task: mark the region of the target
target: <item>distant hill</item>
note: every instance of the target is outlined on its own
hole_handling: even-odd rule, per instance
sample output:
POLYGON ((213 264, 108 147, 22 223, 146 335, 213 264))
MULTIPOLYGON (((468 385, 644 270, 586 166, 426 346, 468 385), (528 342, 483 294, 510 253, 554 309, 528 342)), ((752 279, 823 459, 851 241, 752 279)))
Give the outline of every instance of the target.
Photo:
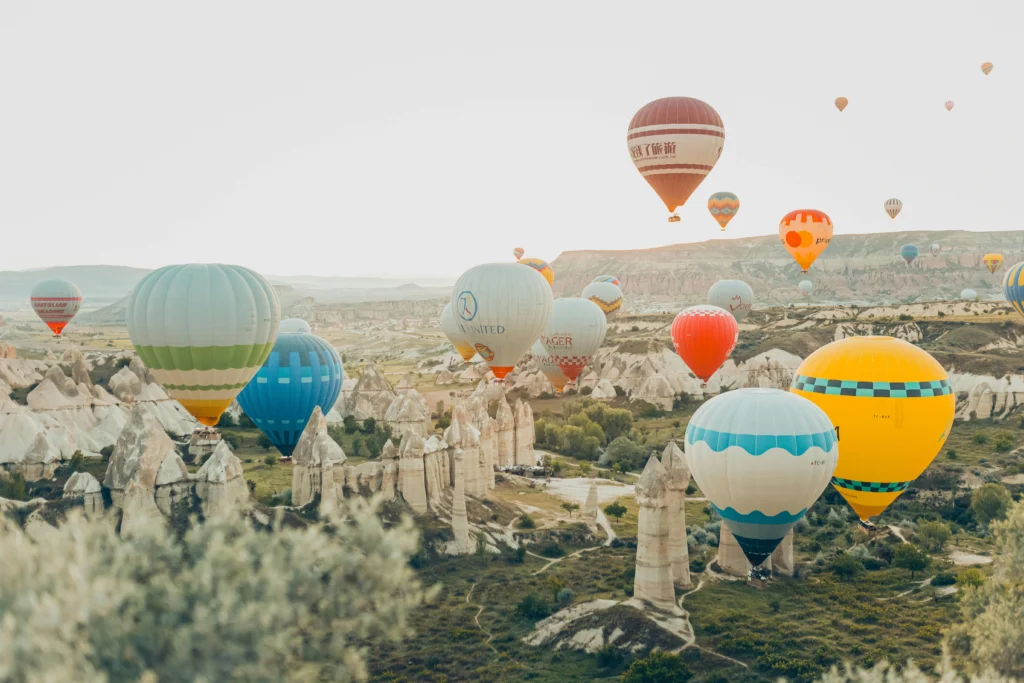
POLYGON ((150 270, 121 266, 100 266, 70 266, 56 267, 26 271, 0 271, 0 302, 27 302, 34 286, 41 281, 49 279, 65 279, 74 282, 82 292, 86 305, 113 301, 126 295, 139 280, 147 274, 150 270))

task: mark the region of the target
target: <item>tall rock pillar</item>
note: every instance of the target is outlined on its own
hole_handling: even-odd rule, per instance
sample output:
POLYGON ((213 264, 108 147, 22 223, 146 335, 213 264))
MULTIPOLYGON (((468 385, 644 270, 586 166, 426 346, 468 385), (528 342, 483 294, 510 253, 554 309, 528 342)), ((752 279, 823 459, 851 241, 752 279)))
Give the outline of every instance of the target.
POLYGON ((685 494, 690 481, 690 473, 686 465, 683 452, 674 441, 670 441, 663 451, 661 462, 667 472, 667 484, 670 492, 669 513, 669 552, 675 586, 682 588, 691 587, 685 516, 685 494))
POLYGON ((452 553, 462 555, 471 554, 473 549, 469 531, 468 521, 465 498, 466 479, 465 472, 467 461, 463 449, 457 449, 454 458, 454 475, 455 481, 453 491, 452 527, 454 535, 452 553))
POLYGON ((636 563, 634 586, 634 597, 646 601, 659 608, 669 610, 675 607, 675 596, 669 552, 669 505, 671 496, 667 483, 668 473, 656 457, 652 455, 635 487, 635 493, 639 508, 636 563))

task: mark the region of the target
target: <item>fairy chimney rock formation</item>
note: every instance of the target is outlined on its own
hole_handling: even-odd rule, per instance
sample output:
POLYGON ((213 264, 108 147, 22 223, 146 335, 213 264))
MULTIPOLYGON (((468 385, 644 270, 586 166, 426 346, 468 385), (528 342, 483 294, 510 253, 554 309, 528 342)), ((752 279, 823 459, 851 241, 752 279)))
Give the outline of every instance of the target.
POLYGON ((467 462, 464 451, 459 450, 454 457, 453 468, 455 481, 453 490, 452 527, 454 538, 450 552, 459 555, 471 554, 473 550, 469 529, 465 497, 465 473, 467 462))
POLYGON ((794 532, 791 528, 779 545, 773 552, 769 561, 774 572, 786 576, 793 576, 794 572, 794 559, 793 554, 794 532))
POLYGON ((646 601, 659 608, 671 610, 676 606, 671 563, 669 555, 669 507, 671 496, 668 486, 668 473, 656 457, 651 456, 635 486, 635 493, 639 508, 637 547, 634 587, 634 597, 646 601))
MULTIPOLYGON (((730 529, 722 522, 720 529, 717 562, 721 570, 726 573, 744 578, 748 577, 752 568, 751 564, 743 552, 730 529)), ((761 566, 767 570, 772 570, 772 559, 768 558, 761 566)))
POLYGON ((674 441, 669 441, 662 454, 661 462, 667 472, 667 482, 671 500, 669 506, 669 551, 674 583, 677 587, 686 588, 691 586, 685 517, 685 493, 690 481, 690 473, 686 465, 683 452, 674 441))
POLYGON ((398 488, 403 498, 416 515, 427 514, 428 508, 425 484, 424 463, 425 442, 421 436, 412 434, 402 440, 399 451, 398 488))
POLYGON ((398 394, 391 402, 385 411, 384 420, 391 427, 394 434, 403 437, 408 434, 413 433, 426 438, 428 429, 429 410, 425 399, 413 388, 398 394))
POLYGON ((474 425, 480 431, 480 465, 481 477, 488 489, 493 489, 495 485, 495 465, 497 461, 497 422, 489 416, 486 403, 482 400, 474 399, 471 404, 470 408, 474 425))
POLYGON ((356 385, 345 398, 341 411, 342 416, 352 415, 357 421, 372 417, 377 420, 384 420, 387 409, 395 398, 396 394, 388 381, 379 371, 374 364, 370 363, 363 369, 356 385))
POLYGON ((85 472, 75 472, 68 480, 63 489, 62 497, 70 499, 81 498, 86 516, 91 517, 103 512, 103 502, 101 485, 92 474, 85 472))
POLYGON ((585 503, 583 511, 584 517, 594 520, 596 520, 598 513, 598 494, 596 480, 591 482, 591 483, 585 503))
POLYGON ((515 427, 515 445, 514 464, 519 465, 533 466, 537 464, 534 449, 535 429, 532 409, 528 403, 520 399, 516 402, 514 415, 515 427))
POLYGON ((515 465, 515 430, 516 426, 513 413, 504 394, 499 399, 496 419, 498 428, 497 433, 497 444, 498 466, 515 465))
POLYGON ((229 513, 248 504, 249 491, 245 480, 241 462, 232 452, 224 441, 220 441, 210 456, 196 474, 195 487, 197 496, 200 500, 204 515, 208 518, 229 513))
MULTIPOLYGON (((299 507, 307 505, 323 492, 323 470, 338 468, 339 474, 346 459, 344 451, 328 434, 327 421, 321 411, 320 406, 316 406, 292 454, 293 471, 292 480, 292 506, 299 507)), ((334 489, 335 476, 332 472, 329 484, 334 489)))

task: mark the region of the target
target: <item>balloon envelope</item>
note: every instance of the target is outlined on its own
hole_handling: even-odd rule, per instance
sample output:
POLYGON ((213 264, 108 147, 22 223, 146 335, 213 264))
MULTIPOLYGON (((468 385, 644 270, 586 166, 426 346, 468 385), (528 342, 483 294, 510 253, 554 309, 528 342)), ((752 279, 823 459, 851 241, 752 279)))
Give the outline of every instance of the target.
POLYGON ((293 334, 300 333, 311 334, 311 327, 308 322, 300 318, 291 318, 282 320, 279 329, 279 335, 284 334, 293 334))
POLYGON ((941 246, 938 244, 933 244, 931 245, 930 246, 930 251, 932 255, 933 256, 937 256, 941 251, 941 246))
POLYGON ((709 211, 718 223, 723 231, 739 210, 740 204, 738 197, 734 194, 730 192, 719 192, 712 195, 708 201, 708 207, 709 211))
POLYGON ((275 291, 264 278, 250 269, 239 266, 215 264, 189 264, 163 267, 146 275, 134 288, 128 300, 126 314, 128 331, 137 354, 167 393, 203 424, 214 427, 223 412, 250 381, 272 350, 280 323, 280 306, 275 291))
POLYGON ((686 97, 668 97, 648 103, 635 114, 628 127, 627 139, 630 155, 637 169, 662 200, 670 212, 683 205, 719 160, 724 142, 724 128, 718 113, 708 104, 698 99, 686 97))
POLYGON ((803 280, 798 284, 798 288, 802 295, 806 297, 813 291, 813 283, 808 280, 803 280))
POLYGON ((571 381, 575 381, 603 342, 606 334, 606 321, 604 312, 593 302, 583 298, 560 298, 554 300, 547 326, 539 338, 543 345, 560 369, 571 381))
POLYGON ((982 261, 990 273, 993 273, 1000 268, 1004 260, 1003 254, 993 253, 988 253, 983 256, 982 261))
POLYGON ((34 311, 56 336, 60 335, 67 324, 73 319, 80 307, 82 296, 78 287, 69 281, 58 279, 52 279, 38 283, 33 289, 30 295, 30 302, 34 311))
POLYGON ((884 209, 891 219, 895 219, 902 209, 903 205, 902 201, 896 198, 889 198, 884 204, 884 209))
POLYGON ((837 109, 841 112, 846 108, 849 102, 847 97, 838 97, 835 101, 835 105, 837 109))
POLYGON ((990 62, 986 62, 981 65, 981 69, 984 74, 987 75, 991 72, 993 68, 993 64, 990 62))
POLYGON ((589 300, 595 304, 604 312, 606 317, 612 317, 621 309, 622 303, 622 296, 620 288, 613 283, 606 281, 596 281, 589 284, 583 291, 583 298, 589 300))
POLYGON ((531 348, 531 354, 536 359, 539 369, 559 393, 571 380, 564 374, 548 351, 539 338, 531 348))
POLYGON ((829 484, 837 463, 838 445, 832 423, 824 412, 810 401, 785 391, 763 388, 745 388, 718 395, 703 404, 694 414, 686 428, 685 445, 686 461, 696 483, 736 538, 737 542, 753 566, 763 563, 829 484))
POLYGON ((516 259, 518 260, 522 258, 525 252, 523 248, 518 247, 513 250, 513 254, 516 259))
POLYGON ((339 396, 343 379, 342 362, 336 350, 325 340, 312 334, 303 332, 285 332, 279 334, 271 352, 247 386, 239 394, 237 400, 243 411, 270 440, 284 456, 291 455, 314 409, 318 406, 324 415, 330 411, 339 396))
POLYGON ((967 301, 977 301, 978 295, 976 291, 972 289, 968 288, 963 290, 960 294, 960 299, 967 301))
POLYGON ((492 263, 475 266, 463 273, 455 284, 451 301, 452 311, 459 331, 488 364, 497 379, 503 379, 545 330, 552 307, 552 294, 550 284, 536 269, 516 263, 492 263))
POLYGON ((951 111, 954 106, 954 102, 952 101, 946 101, 944 106, 948 110, 946 111, 951 111))
POLYGON ((468 362, 476 355, 476 350, 465 338, 454 315, 452 304, 449 302, 443 309, 441 314, 440 325, 442 331, 459 354, 463 361, 468 362))
POLYGON ((1011 303, 1016 311, 1024 317, 1024 261, 1015 265, 1008 270, 1004 278, 1004 294, 1007 301, 1011 303))
POLYGON ((780 221, 779 231, 780 241, 805 273, 819 255, 829 246, 833 233, 833 226, 829 217, 823 212, 812 209, 801 209, 789 213, 780 221))
POLYGON ((592 282, 609 282, 617 286, 620 286, 620 281, 616 276, 612 275, 599 275, 592 280, 592 282))
POLYGON ((554 278, 553 270, 547 262, 538 258, 526 258, 518 260, 518 263, 532 268, 541 274, 547 281, 550 286, 553 286, 554 278))
POLYGON ((724 309, 710 305, 697 305, 685 309, 677 315, 672 324, 671 333, 674 348, 687 366, 705 384, 729 356, 736 344, 738 337, 738 325, 735 318, 724 309))
POLYGON ((813 402, 827 414, 836 428, 841 454, 832 482, 862 520, 881 513, 927 468, 946 440, 953 422, 955 400, 946 371, 933 357, 913 344, 890 337, 851 337, 823 346, 806 358, 797 370, 791 391, 813 402))
POLYGON ((752 289, 747 283, 739 280, 720 280, 711 286, 707 295, 707 303, 730 312, 737 322, 742 322, 751 310, 754 296, 752 289))
POLYGON ((910 244, 912 245, 904 245, 901 249, 900 255, 909 265, 913 262, 919 254, 918 246, 910 244))

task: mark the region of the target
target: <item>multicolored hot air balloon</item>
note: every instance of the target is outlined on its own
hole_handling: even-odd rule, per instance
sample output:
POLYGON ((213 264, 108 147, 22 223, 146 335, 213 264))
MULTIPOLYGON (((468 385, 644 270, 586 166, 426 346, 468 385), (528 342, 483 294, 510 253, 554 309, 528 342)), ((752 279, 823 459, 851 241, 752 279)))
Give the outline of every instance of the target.
POLYGON ((541 274, 547 281, 550 286, 553 286, 554 278, 554 272, 550 265, 544 260, 537 258, 526 258, 524 259, 519 259, 517 263, 528 266, 541 274))
POLYGON ((844 97, 839 97, 835 99, 835 105, 837 109, 841 112, 846 108, 849 102, 848 98, 844 97))
POLYGON ((983 256, 982 261, 990 273, 996 272, 1001 266, 1004 260, 1003 255, 998 253, 988 253, 983 256))
POLYGON ((531 348, 531 354, 536 360, 540 370, 556 390, 560 394, 563 389, 571 380, 564 374, 554 359, 544 346, 539 338, 531 348))
POLYGON ((961 300, 968 301, 978 301, 978 296, 977 292, 973 289, 968 288, 961 291, 960 296, 961 300))
POLYGON ((269 355, 250 382, 238 395, 237 400, 243 411, 269 439, 284 456, 290 457, 316 406, 325 415, 330 411, 339 395, 343 379, 342 362, 336 350, 325 340, 308 332, 284 332, 285 322, 289 322, 287 330, 302 329, 292 320, 282 322, 282 329, 269 355))
POLYGON ((808 297, 813 290, 813 283, 808 280, 802 280, 798 285, 798 289, 803 296, 808 297))
POLYGON ((723 232, 726 228, 727 224, 733 219, 738 212, 740 205, 738 197, 734 194, 730 192, 719 192, 712 195, 708 201, 708 210, 719 224, 723 232))
POLYGON ((732 352, 738 339, 738 325, 735 318, 724 309, 710 305, 696 305, 683 310, 675 318, 671 328, 671 335, 675 350, 695 376, 702 380, 702 388, 732 352))
POLYGON ((833 234, 833 226, 829 217, 823 212, 812 209, 801 209, 789 213, 780 221, 779 234, 782 244, 800 266, 803 272, 807 272, 814 261, 828 246, 833 234))
POLYGON ((516 260, 518 260, 522 258, 525 252, 523 248, 518 247, 513 249, 513 254, 516 260))
POLYGON ((554 300, 547 326, 540 338, 541 343, 564 374, 574 383, 603 342, 606 334, 606 319, 603 311, 594 302, 581 298, 560 298, 554 300))
POLYGON ((724 128, 720 116, 711 106, 698 99, 686 97, 668 97, 649 102, 635 114, 628 127, 627 140, 630 155, 639 172, 655 191, 672 214, 668 221, 675 222, 680 219, 674 212, 683 205, 718 161, 724 145, 724 128))
POLYGON ((941 251, 941 246, 938 244, 930 244, 930 251, 933 257, 938 256, 941 251))
POLYGON ((281 320, 279 303, 273 287, 256 272, 240 266, 213 264, 188 264, 163 267, 146 275, 134 288, 128 300, 126 314, 128 331, 136 353, 166 392, 204 425, 215 426, 223 412, 252 378, 271 353, 281 320))
POLYGON ((946 371, 933 357, 913 344, 890 337, 850 337, 824 346, 807 357, 797 370, 791 391, 813 402, 827 414, 835 427, 841 454, 832 482, 862 520, 881 513, 927 468, 946 440, 954 419, 955 400, 946 371))
POLYGON ((552 309, 552 293, 550 284, 536 269, 515 263, 492 263, 475 266, 461 275, 454 287, 451 302, 452 309, 459 331, 488 364, 495 377, 501 381, 529 349, 545 329, 552 309))
POLYGON ((828 486, 838 461, 838 445, 834 428, 828 416, 812 402, 786 391, 764 388, 745 388, 718 395, 701 405, 687 424, 685 440, 685 457, 694 480, 731 532, 751 564, 756 568, 767 559, 790 530, 828 486))
POLYGON ((992 71, 993 67, 993 63, 989 62, 986 62, 981 65, 981 69, 984 75, 988 75, 992 71))
POLYGON ((53 279, 41 282, 34 287, 30 295, 30 302, 34 311, 53 333, 55 338, 60 336, 64 328, 73 318, 79 310, 82 298, 81 293, 77 286, 67 280, 53 279))
POLYGON ((472 345, 465 339, 453 312, 452 303, 447 303, 441 312, 440 325, 442 331, 465 362, 469 362, 476 355, 476 351, 472 345))
POLYGON ((903 205, 902 201, 896 198, 889 198, 884 204, 884 211, 893 219, 895 219, 902 209, 903 205))
POLYGON ((612 275, 599 275, 592 280, 592 282, 609 282, 617 286, 620 286, 620 281, 616 276, 612 275))
POLYGON ((720 280, 711 286, 707 295, 708 304, 725 310, 731 313, 738 323, 743 321, 751 310, 754 296, 752 289, 747 283, 739 280, 720 280))
POLYGON ((946 101, 944 105, 947 111, 951 111, 952 110, 954 106, 954 102, 950 100, 951 101, 946 101))
POLYGON ((919 254, 919 250, 917 246, 912 244, 902 246, 900 253, 901 256, 906 262, 909 265, 916 259, 919 254))
POLYGON ((583 291, 583 298, 588 300, 594 303, 604 312, 606 317, 612 317, 621 309, 622 303, 622 293, 618 286, 608 281, 596 281, 589 284, 583 291))
POLYGON ((1004 288, 1004 294, 1007 301, 1011 303, 1016 311, 1024 317, 1024 261, 1010 268, 1007 272, 1003 282, 1004 288))

